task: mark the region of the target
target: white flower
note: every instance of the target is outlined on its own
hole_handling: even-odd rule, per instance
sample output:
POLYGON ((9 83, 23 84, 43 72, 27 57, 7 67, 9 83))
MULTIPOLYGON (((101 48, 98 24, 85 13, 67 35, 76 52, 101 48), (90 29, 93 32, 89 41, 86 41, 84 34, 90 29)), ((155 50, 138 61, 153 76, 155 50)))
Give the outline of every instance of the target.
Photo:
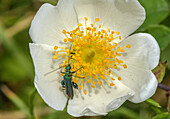
POLYGON ((67 109, 68 113, 73 116, 86 116, 105 115, 110 111, 117 109, 121 104, 128 100, 132 102, 137 103, 144 101, 149 98, 154 94, 158 84, 156 79, 151 70, 158 65, 160 54, 160 50, 158 45, 154 38, 150 35, 145 33, 138 33, 131 35, 143 22, 145 18, 145 13, 144 9, 137 0, 60 0, 57 6, 53 6, 49 4, 42 5, 32 22, 30 30, 30 36, 34 43, 30 43, 30 49, 35 67, 35 85, 39 93, 47 104, 57 110, 63 110, 66 105, 67 99, 66 91, 62 89, 61 81, 63 80, 63 76, 61 76, 61 70, 54 70, 57 68, 67 64, 67 55, 69 55, 70 62, 73 71, 81 67, 83 67, 75 74, 85 78, 73 78, 72 82, 76 82, 79 86, 79 89, 73 89, 74 94, 73 99, 69 99, 67 109), (71 57, 68 52, 71 44, 71 52, 74 52, 71 57))

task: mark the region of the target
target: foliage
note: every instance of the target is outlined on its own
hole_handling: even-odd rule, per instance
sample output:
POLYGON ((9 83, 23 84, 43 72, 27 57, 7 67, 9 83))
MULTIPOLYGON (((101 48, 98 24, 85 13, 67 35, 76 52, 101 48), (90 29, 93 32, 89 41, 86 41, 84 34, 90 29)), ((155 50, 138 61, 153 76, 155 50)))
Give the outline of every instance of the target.
MULTIPOLYGON (((42 101, 41 97, 37 94, 33 84, 34 74, 34 70, 32 60, 29 51, 28 43, 32 42, 29 36, 28 30, 32 19, 38 9, 44 2, 48 2, 52 4, 56 5, 58 1, 56 0, 0 0, 0 111, 0 118, 12 117, 23 118, 35 118, 33 117, 44 119, 68 119, 73 118, 66 113, 66 109, 63 111, 56 111, 50 108, 42 101), (15 115, 14 111, 18 113, 18 115, 15 115)), ((165 71, 166 66, 160 63, 159 65, 153 72, 161 71, 158 77, 158 81, 161 82, 166 83, 166 85, 170 85, 170 25, 170 0, 138 0, 144 7, 146 11, 146 19, 144 23, 136 32, 146 32, 152 34, 156 39, 160 47, 161 51, 161 62, 167 61, 167 70, 165 71)), ((157 92, 153 99, 149 99, 145 102, 140 104, 134 104, 127 102, 117 110, 111 112, 106 116, 101 118, 106 119, 114 118, 119 119, 159 119, 170 119, 170 116, 166 109, 166 99, 159 100, 161 93, 157 92)))

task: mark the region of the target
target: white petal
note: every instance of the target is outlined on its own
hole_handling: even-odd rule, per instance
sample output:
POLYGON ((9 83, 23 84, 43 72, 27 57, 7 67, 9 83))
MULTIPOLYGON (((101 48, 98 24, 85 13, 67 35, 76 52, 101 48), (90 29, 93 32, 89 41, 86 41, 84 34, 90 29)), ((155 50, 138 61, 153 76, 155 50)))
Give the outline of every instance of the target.
POLYGON ((78 20, 81 22, 85 21, 84 20, 84 17, 87 17, 89 22, 87 23, 94 23, 94 19, 96 18, 100 18, 102 24, 102 28, 107 29, 109 28, 115 31, 119 31, 121 34, 122 38, 124 38, 135 31, 143 22, 145 18, 145 11, 144 9, 137 0, 75 0, 75 8, 78 16, 78 20))
POLYGON ((45 45, 31 44, 30 45, 30 50, 33 60, 34 63, 36 76, 35 77, 35 84, 36 88, 41 96, 47 104, 57 110, 63 110, 65 106, 67 101, 67 97, 65 96, 63 91, 61 89, 61 83, 62 77, 60 74, 60 70, 54 71, 56 72, 48 73, 49 72, 54 70, 59 67, 57 66, 62 63, 63 59, 59 58, 59 60, 53 60, 54 51, 52 46, 45 45))
POLYGON ((128 68, 126 69, 120 69, 120 71, 113 71, 117 74, 122 78, 121 82, 125 85, 131 89, 135 91, 135 95, 129 99, 131 101, 135 103, 143 102, 144 101, 152 96, 155 92, 157 88, 158 83, 156 78, 152 72, 148 70, 138 68, 134 66, 128 65, 128 68))
POLYGON ((62 21, 63 23, 66 27, 68 31, 70 31, 76 28, 78 23, 77 13, 76 12, 74 8, 74 4, 73 0, 59 0, 57 7, 58 6, 59 13, 62 18, 62 21))
POLYGON ((153 68, 157 66, 159 61, 160 51, 159 47, 156 41, 151 35, 147 34, 139 33, 141 34, 137 34, 133 35, 126 39, 122 42, 120 44, 121 47, 125 46, 128 44, 132 45, 131 46, 131 48, 127 49, 125 49, 125 54, 121 56, 121 58, 127 65, 128 68, 126 69, 121 68, 117 70, 114 70, 114 72, 118 74, 122 78, 121 82, 128 87, 135 91, 135 95, 130 99, 129 100, 133 102, 138 103, 143 101, 149 98, 155 93, 157 86, 157 80, 153 73, 151 71, 153 68))
MULTIPOLYGON (((115 81, 115 86, 111 87, 107 85, 109 84, 103 84, 100 88, 100 86, 94 89, 95 88, 90 87, 88 88, 87 95, 85 95, 81 92, 83 91, 74 90, 76 93, 73 98, 73 100, 69 100, 67 108, 68 113, 73 116, 77 117, 82 116, 91 116, 102 115, 106 115, 109 111, 114 110, 116 109, 130 97, 133 95, 134 95, 134 91, 133 91, 124 85, 120 82, 119 81, 115 81)), ((88 87, 84 88, 87 89, 87 88, 88 87)))
POLYGON ((133 65, 142 68, 150 70, 154 69, 158 64, 159 63, 160 53, 160 49, 158 44, 154 38, 154 37, 149 34, 143 33, 138 33, 128 37, 126 40, 122 41, 119 45, 122 47, 128 45, 126 44, 130 44, 131 46, 131 48, 127 49, 126 47, 125 52, 125 54, 120 58, 130 65, 133 65))
POLYGON ((39 43, 53 45, 57 44, 64 45, 63 42, 63 38, 64 40, 65 36, 66 35, 62 34, 63 29, 68 30, 73 29, 77 24, 77 19, 76 14, 71 4, 72 4, 71 0, 67 1, 60 1, 58 5, 59 6, 54 6, 47 3, 43 4, 40 9, 39 9, 32 22, 29 33, 30 33, 31 38, 35 43, 39 43))

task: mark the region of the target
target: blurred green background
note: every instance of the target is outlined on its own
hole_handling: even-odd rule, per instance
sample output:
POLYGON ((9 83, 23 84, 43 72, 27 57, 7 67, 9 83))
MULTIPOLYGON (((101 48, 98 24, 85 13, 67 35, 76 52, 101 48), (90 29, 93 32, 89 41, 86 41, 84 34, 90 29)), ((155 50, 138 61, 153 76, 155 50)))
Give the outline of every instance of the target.
MULTIPOLYGON (((40 96, 36 91, 33 84, 34 80, 34 69, 32 60, 29 52, 29 48, 28 44, 32 42, 30 38, 28 33, 32 18, 33 18, 37 11, 44 2, 48 2, 54 5, 57 5, 57 0, 0 0, 0 119, 24 119, 28 118, 45 119, 68 119, 73 118, 66 113, 66 110, 62 111, 58 111, 54 110, 44 103, 40 96)), ((163 63, 166 59, 168 61, 166 73, 164 79, 162 83, 170 87, 170 0, 138 0, 144 6, 147 15, 146 19, 144 23, 136 32, 147 32, 151 34, 155 37, 159 44, 161 49, 161 60, 163 63)), ((165 119, 170 119, 167 108, 166 92, 158 88, 156 93, 153 97, 152 100, 138 104, 134 104, 127 101, 118 109, 109 113, 106 117, 94 117, 92 118, 113 119, 165 119), (160 108, 159 103, 161 106, 160 108)))

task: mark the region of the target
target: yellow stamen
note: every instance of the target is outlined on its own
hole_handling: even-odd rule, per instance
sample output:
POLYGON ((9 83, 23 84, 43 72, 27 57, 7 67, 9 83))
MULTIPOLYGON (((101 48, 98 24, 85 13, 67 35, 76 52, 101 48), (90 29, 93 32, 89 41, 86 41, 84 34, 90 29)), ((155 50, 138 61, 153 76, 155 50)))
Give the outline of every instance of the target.
POLYGON ((65 37, 64 42, 67 42, 67 39, 65 37))
POLYGON ((122 66, 125 68, 127 68, 127 65, 125 64, 122 66))
POLYGON ((90 80, 87 80, 88 83, 90 83, 90 80))
POLYGON ((58 48, 58 46, 54 46, 54 50, 57 50, 58 48))
POLYGON ((90 85, 94 88, 96 87, 94 85, 90 85))
POLYGON ((121 34, 119 33, 121 32, 116 32, 117 35, 121 34))
POLYGON ((85 21, 87 21, 89 19, 86 17, 84 17, 85 21))
POLYGON ((96 18, 95 21, 98 22, 101 20, 98 18, 96 18))
POLYGON ((112 83, 110 83, 110 86, 114 86, 114 84, 112 83))
POLYGON ((132 48, 131 47, 128 43, 126 47, 128 48, 132 48))
POLYGON ((101 87, 102 86, 102 82, 100 81, 98 81, 98 83, 101 87))
POLYGON ((83 88, 79 85, 78 87, 80 91, 82 89, 83 88))
POLYGON ((81 24, 80 22, 78 25, 79 27, 83 25, 81 24))
POLYGON ((121 77, 118 77, 118 80, 121 80, 121 77))
POLYGON ((55 55, 54 54, 53 59, 57 59, 57 56, 55 55))
POLYGON ((130 48, 131 47, 128 43, 127 45, 122 47, 118 43, 114 43, 114 40, 117 39, 121 40, 120 32, 118 31, 115 32, 110 30, 110 28, 106 29, 101 29, 102 26, 99 23, 98 27, 95 27, 95 23, 100 21, 100 19, 96 18, 94 22, 88 26, 87 25, 88 18, 84 16, 84 20, 85 28, 83 31, 84 25, 83 27, 82 23, 78 23, 76 28, 71 31, 69 31, 63 30, 62 32, 66 37, 67 38, 63 39, 67 47, 62 47, 54 46, 55 54, 52 58, 57 60, 58 57, 61 56, 67 60, 64 60, 62 65, 59 65, 59 67, 65 66, 69 63, 71 66, 71 70, 77 72, 73 75, 76 77, 76 76, 81 77, 85 77, 80 79, 79 78, 75 78, 74 77, 73 82, 77 83, 80 90, 82 89, 85 95, 87 94, 87 93, 83 86, 85 82, 90 83, 91 87, 95 88, 96 83, 95 80, 97 81, 100 86, 102 86, 102 80, 108 83, 108 85, 113 86, 116 84, 108 82, 108 77, 112 80, 116 79, 121 80, 121 77, 117 75, 114 71, 118 69, 119 67, 122 68, 126 69, 127 67, 123 60, 119 59, 121 55, 126 52, 126 48, 130 48), (115 78, 110 77, 112 76, 113 74, 115 78), (62 48, 59 51, 58 48, 62 48), (79 68, 82 67, 81 69, 79 68))
POLYGON ((87 95, 87 94, 86 90, 83 90, 84 94, 87 95))

